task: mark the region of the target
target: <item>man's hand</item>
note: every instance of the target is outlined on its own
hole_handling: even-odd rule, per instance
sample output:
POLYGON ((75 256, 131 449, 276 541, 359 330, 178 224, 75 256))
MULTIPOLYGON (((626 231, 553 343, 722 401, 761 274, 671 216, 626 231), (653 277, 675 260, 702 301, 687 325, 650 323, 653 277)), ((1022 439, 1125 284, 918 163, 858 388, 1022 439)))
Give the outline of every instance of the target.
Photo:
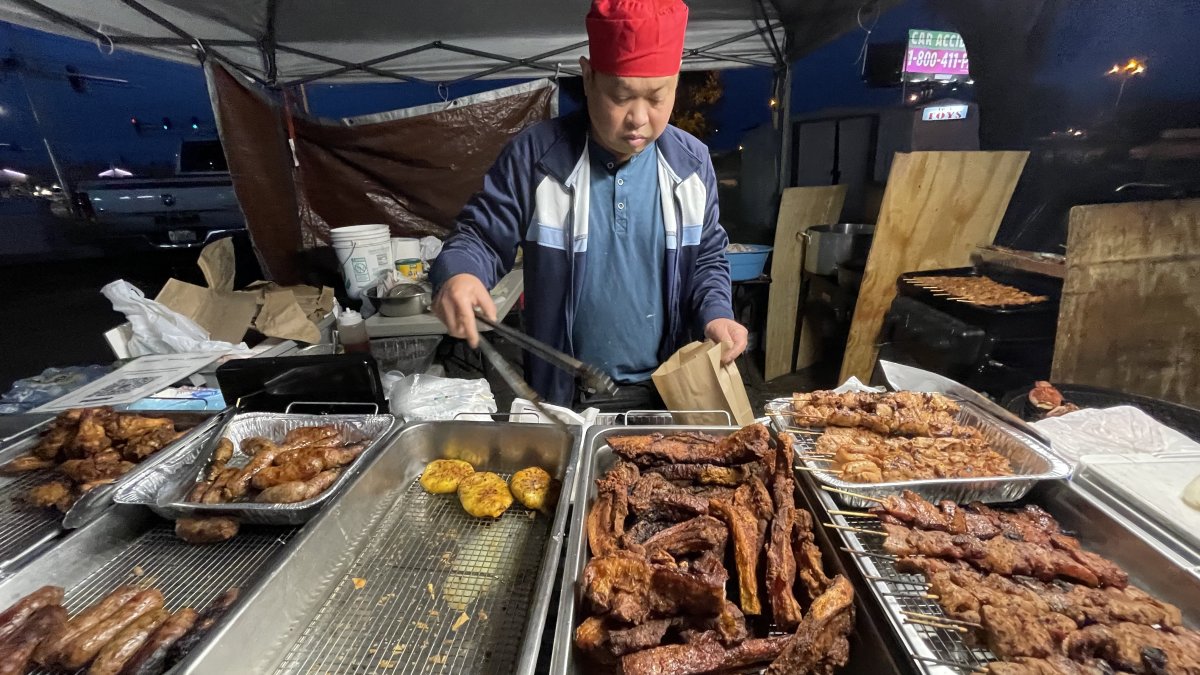
MULTIPOLYGON (((496 308, 488 291, 480 280, 473 275, 464 273, 453 276, 443 285, 433 305, 433 311, 447 327, 451 336, 466 339, 472 348, 477 348, 479 343, 479 334, 475 317, 475 309, 479 307, 485 317, 494 321, 496 317, 496 308)), ((743 347, 745 342, 743 329, 743 347)))
POLYGON ((747 329, 732 319, 719 318, 711 321, 705 326, 705 336, 710 340, 719 344, 727 341, 731 346, 725 349, 722 355, 722 365, 727 365, 735 360, 746 349, 748 333, 747 329))

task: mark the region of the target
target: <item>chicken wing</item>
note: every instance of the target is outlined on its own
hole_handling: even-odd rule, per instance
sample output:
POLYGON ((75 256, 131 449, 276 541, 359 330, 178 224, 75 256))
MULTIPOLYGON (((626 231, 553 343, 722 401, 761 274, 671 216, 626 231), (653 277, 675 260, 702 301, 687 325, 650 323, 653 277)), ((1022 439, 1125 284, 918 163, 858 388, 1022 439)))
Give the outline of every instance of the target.
POLYGON ((174 422, 167 418, 155 418, 132 414, 115 414, 104 421, 105 432, 112 441, 119 442, 131 440, 153 431, 175 431, 174 422))
POLYGON ((104 424, 112 415, 111 411, 104 409, 89 409, 84 411, 80 417, 78 427, 71 446, 66 448, 68 455, 74 458, 88 457, 104 451, 112 446, 112 440, 107 435, 104 424))

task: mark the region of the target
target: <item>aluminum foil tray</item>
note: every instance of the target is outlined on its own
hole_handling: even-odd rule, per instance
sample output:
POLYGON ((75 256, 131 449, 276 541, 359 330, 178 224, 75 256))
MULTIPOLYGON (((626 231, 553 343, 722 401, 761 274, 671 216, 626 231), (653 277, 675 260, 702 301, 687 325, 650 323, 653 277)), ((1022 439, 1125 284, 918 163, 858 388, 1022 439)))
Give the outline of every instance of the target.
MULTIPOLYGON (((174 611, 186 606, 201 609, 229 588, 236 586, 247 594, 298 530, 294 528, 244 527, 237 537, 219 544, 198 546, 186 543, 175 536, 170 523, 165 523, 146 510, 134 507, 118 506, 110 509, 90 524, 73 532, 52 549, 0 584, 0 608, 9 606, 25 595, 46 584, 60 585, 66 590, 65 604, 72 617, 121 585, 154 586, 164 593, 167 609, 174 611)), ((33 675, 49 675, 50 671, 36 670, 33 675)))
MULTIPOLYGON (((984 439, 1000 454, 1008 458, 1015 475, 1008 476, 862 483, 845 481, 826 471, 828 465, 798 458, 798 463, 813 474, 817 481, 827 486, 877 499, 908 489, 933 503, 945 499, 963 503, 978 501, 985 503, 1002 503, 1022 499, 1038 481, 1063 479, 1070 475, 1070 467, 1055 455, 1043 444, 1031 436, 990 416, 968 401, 959 400, 960 410, 956 417, 957 423, 979 429, 984 439)), ((823 430, 792 427, 790 415, 792 399, 784 398, 767 402, 766 411, 777 431, 787 431, 793 434, 797 453, 809 453, 823 430)), ((845 504, 856 508, 869 508, 875 502, 839 492, 836 497, 845 504)))
MULTIPOLYGON (((1040 484, 1029 496, 1029 501, 1042 507, 1058 520, 1063 528, 1078 537, 1084 548, 1114 561, 1130 574, 1130 583, 1182 609, 1185 624, 1195 628, 1200 620, 1200 579, 1173 553, 1113 512, 1065 482, 1040 484)), ((901 638, 919 672, 929 675, 963 675, 984 671, 987 663, 996 659, 988 650, 968 642, 965 635, 956 631, 911 623, 905 620, 904 612, 946 618, 938 602, 923 597, 928 591, 923 575, 897 572, 893 558, 883 548, 884 537, 839 528, 838 533, 865 579, 869 592, 882 608, 895 633, 901 638)), ((817 489, 819 506, 825 509, 826 523, 878 532, 880 526, 878 519, 831 514, 837 507, 829 492, 817 489)))
POLYGON ((405 426, 335 501, 307 526, 273 574, 230 620, 211 645, 180 666, 179 673, 356 673, 534 673, 560 555, 578 447, 577 437, 552 425, 467 422, 430 422, 405 426), (416 482, 429 460, 455 457, 504 476, 527 466, 540 466, 562 483, 563 496, 551 515, 533 513, 516 504, 497 520, 477 519, 465 513, 455 495, 429 495, 416 482), (254 635, 254 650, 246 649, 246 635, 254 635))
MULTIPOLYGON (((0 477, 0 571, 13 571, 45 545, 57 538, 78 520, 82 524, 110 506, 113 493, 180 453, 198 435, 209 429, 216 422, 212 413, 173 411, 137 411, 147 417, 166 417, 172 419, 178 427, 190 429, 187 434, 150 456, 131 471, 111 485, 94 489, 86 499, 82 499, 65 514, 28 505, 24 498, 29 489, 50 480, 57 475, 53 469, 29 472, 9 477, 0 477)), ((0 450, 0 463, 31 451, 45 426, 38 426, 16 437, 0 450)))
POLYGON ((392 415, 317 415, 253 412, 237 414, 223 427, 216 427, 194 438, 187 448, 118 490, 114 498, 117 503, 147 505, 162 517, 170 519, 206 514, 236 517, 243 523, 274 525, 298 525, 306 522, 318 513, 322 507, 378 449, 394 427, 395 419, 392 415), (184 501, 187 494, 207 470, 209 460, 221 437, 230 438, 236 448, 228 466, 242 466, 250 458, 241 452, 241 442, 251 437, 260 436, 279 441, 290 431, 299 427, 331 424, 338 428, 343 442, 370 441, 370 445, 354 462, 347 466, 329 488, 312 499, 292 504, 262 504, 251 502, 203 505, 184 501))

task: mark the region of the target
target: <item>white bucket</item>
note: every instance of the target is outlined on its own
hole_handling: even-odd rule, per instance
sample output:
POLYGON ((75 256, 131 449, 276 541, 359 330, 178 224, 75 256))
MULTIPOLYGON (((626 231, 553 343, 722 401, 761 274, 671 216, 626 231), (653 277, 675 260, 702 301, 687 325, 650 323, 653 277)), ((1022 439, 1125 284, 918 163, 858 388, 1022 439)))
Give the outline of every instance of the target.
POLYGON ((416 238, 403 238, 393 237, 391 241, 393 261, 416 259, 421 259, 421 253, 420 240, 416 238))
POLYGON ((393 264, 389 228, 385 225, 360 225, 332 229, 331 234, 335 254, 341 267, 346 289, 351 298, 359 298, 364 290, 374 284, 385 271, 392 269, 393 264))

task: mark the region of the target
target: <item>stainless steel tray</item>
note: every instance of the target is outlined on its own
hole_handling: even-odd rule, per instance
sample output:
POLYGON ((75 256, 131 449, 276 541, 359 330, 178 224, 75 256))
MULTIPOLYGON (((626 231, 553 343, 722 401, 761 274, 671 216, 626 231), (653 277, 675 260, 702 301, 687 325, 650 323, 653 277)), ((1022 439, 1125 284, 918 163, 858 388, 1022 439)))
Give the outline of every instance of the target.
MULTIPOLYGON (((24 497, 29 489, 47 481, 56 475, 55 469, 35 471, 9 477, 0 477, 0 571, 13 571, 45 545, 58 537, 66 530, 81 526, 111 506, 113 492, 176 455, 195 437, 216 423, 214 414, 182 411, 136 411, 146 416, 171 418, 178 426, 192 427, 187 434, 155 453, 113 484, 95 489, 78 502, 66 514, 25 504, 24 497)), ((31 450, 38 440, 44 425, 39 425, 15 437, 0 450, 0 464, 31 450)))
POLYGON ((1147 454, 1083 456, 1071 480, 1075 487, 1108 506, 1185 559, 1191 568, 1200 572, 1200 513, 1185 504, 1181 497, 1184 487, 1200 473, 1200 456, 1192 454, 1148 455, 1147 454), (1138 479, 1148 482, 1138 485, 1138 479))
MULTIPOLYGON (((1028 434, 989 415, 969 401, 958 400, 960 411, 956 417, 957 423, 979 429, 986 441, 999 453, 1009 460, 1015 475, 1010 476, 861 483, 845 481, 825 471, 828 466, 798 458, 799 464, 810 470, 818 481, 828 486, 870 497, 879 498, 908 489, 933 502, 945 499, 963 503, 978 501, 986 503, 1002 503, 1021 499, 1038 481, 1062 479, 1070 476, 1070 467, 1051 452, 1049 448, 1028 434)), ((790 424, 791 398, 772 400, 766 404, 766 412, 777 431, 793 430, 797 453, 805 453, 812 450, 821 430, 796 430, 790 424)), ((867 508, 873 505, 872 501, 838 493, 838 499, 849 506, 867 508)))
POLYGON ((424 672, 533 673, 559 558, 578 447, 577 437, 552 425, 466 422, 430 422, 405 426, 336 501, 308 525, 286 558, 220 632, 219 637, 180 666, 180 673, 399 673, 424 672), (440 458, 458 458, 503 475, 535 464, 562 481, 563 496, 551 517, 515 506, 497 520, 468 517, 454 495, 428 495, 416 481, 428 461, 440 458), (255 649, 246 649, 246 635, 254 635, 255 649), (464 611, 470 619, 453 628, 464 611))
MULTIPOLYGON (((1040 505, 1058 520, 1064 529, 1076 535, 1084 547, 1115 562, 1129 573, 1130 583, 1181 608, 1187 625, 1200 625, 1200 576, 1184 568, 1186 563, 1113 512, 1063 481, 1039 484, 1027 501, 1040 505)), ((930 675, 960 675, 982 670, 994 657, 985 649, 968 645, 960 633, 908 623, 902 620, 902 610, 940 617, 945 616, 937 602, 919 597, 926 587, 923 575, 897 573, 890 557, 882 548, 883 538, 844 530, 837 530, 847 548, 855 552, 854 558, 874 598, 883 608, 891 627, 906 645, 918 669, 930 675)), ((844 516, 825 513, 825 517, 835 524, 871 530, 879 530, 879 520, 844 516)), ((837 508, 830 494, 817 489, 819 504, 828 511, 837 508)))
POLYGON ((298 525, 306 522, 319 512, 323 504, 340 490, 359 466, 364 466, 370 456, 380 448, 395 425, 393 415, 321 415, 251 412, 237 414, 225 426, 214 428, 194 438, 187 449, 123 486, 114 496, 117 503, 146 505, 165 518, 171 519, 202 514, 233 516, 246 524, 298 525), (261 504, 250 502, 204 505, 184 501, 187 494, 206 472, 211 455, 220 436, 228 438, 236 445, 229 466, 240 466, 250 458, 241 452, 240 442, 255 435, 278 440, 297 427, 332 424, 341 431, 343 441, 371 440, 370 445, 355 461, 345 468, 331 487, 312 499, 292 504, 261 504))
MULTIPOLYGON (((702 432, 718 436, 726 436, 738 430, 739 426, 635 426, 612 425, 589 427, 583 441, 575 494, 576 504, 571 516, 570 530, 559 594, 558 612, 549 671, 557 675, 582 675, 585 671, 584 664, 576 658, 573 639, 582 598, 579 580, 590 557, 586 532, 586 516, 596 495, 595 480, 615 464, 618 459, 607 444, 607 437, 615 435, 661 433, 667 434, 685 431, 702 432)), ((840 675, 882 675, 907 672, 907 664, 901 665, 896 661, 904 655, 897 653, 899 647, 890 644, 860 594, 856 593, 856 626, 852 635, 850 657, 846 666, 838 671, 840 675)), ((815 530, 814 535, 821 552, 825 570, 831 576, 846 573, 827 533, 815 530)), ((803 494, 799 492, 804 476, 797 476, 797 507, 809 509, 803 494)))
MULTIPOLYGON (((7 607, 25 595, 46 584, 60 585, 66 590, 65 604, 72 616, 123 584, 152 586, 164 591, 167 609, 173 611, 186 606, 201 609, 230 587, 237 586, 246 594, 296 532, 296 528, 243 528, 237 537, 219 544, 199 546, 189 544, 175 537, 172 527, 141 507, 119 506, 110 509, 87 526, 74 531, 48 552, 0 584, 0 607, 7 607)), ((49 671, 34 671, 36 675, 47 675, 49 671)))

